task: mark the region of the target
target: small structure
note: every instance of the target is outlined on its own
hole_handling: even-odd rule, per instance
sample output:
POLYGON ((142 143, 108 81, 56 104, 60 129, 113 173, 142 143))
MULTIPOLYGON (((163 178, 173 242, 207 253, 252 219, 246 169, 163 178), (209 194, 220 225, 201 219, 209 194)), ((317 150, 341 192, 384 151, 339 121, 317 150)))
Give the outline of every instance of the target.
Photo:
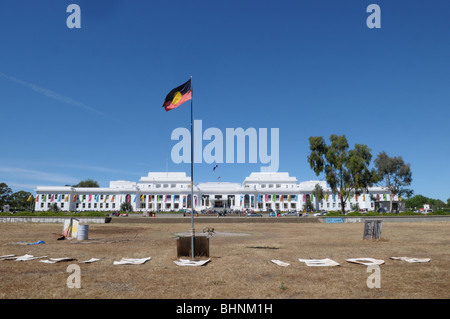
POLYGON ((378 240, 381 238, 382 224, 382 220, 366 220, 365 223, 363 239, 374 239, 378 240))
POLYGON ((74 238, 77 239, 78 237, 79 220, 75 218, 71 218, 66 220, 65 221, 63 227, 63 234, 65 238, 70 239, 74 238))
MULTIPOLYGON (((205 236, 194 236, 194 253, 196 257, 209 257, 209 238, 205 236)), ((188 236, 182 237, 177 238, 177 258, 185 256, 192 257, 192 252, 191 248, 192 244, 192 236, 188 236)))

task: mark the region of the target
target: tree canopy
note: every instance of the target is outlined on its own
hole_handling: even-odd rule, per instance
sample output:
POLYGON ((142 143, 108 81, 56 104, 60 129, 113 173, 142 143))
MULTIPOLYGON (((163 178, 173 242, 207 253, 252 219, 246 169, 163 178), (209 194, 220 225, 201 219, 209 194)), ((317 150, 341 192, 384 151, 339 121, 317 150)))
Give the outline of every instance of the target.
POLYGON ((321 184, 316 184, 314 190, 313 189, 312 193, 319 202, 324 198, 324 193, 323 188, 319 185, 321 184))
POLYGON ((19 191, 12 194, 11 194, 9 202, 11 209, 17 211, 26 210, 30 208, 33 208, 32 194, 29 192, 23 191, 19 191))
POLYGON ((449 202, 445 203, 441 200, 437 199, 433 199, 419 194, 405 200, 405 205, 406 209, 417 210, 424 207, 424 204, 429 204, 434 210, 450 208, 450 204, 449 202))
POLYGON ((3 206, 9 203, 9 202, 12 192, 11 188, 6 184, 2 182, 1 184, 0 182, 0 209, 3 209, 3 206))
POLYGON ((320 173, 324 173, 327 182, 334 194, 340 195, 341 211, 345 215, 345 204, 348 198, 356 194, 358 195, 368 191, 368 187, 370 187, 377 181, 377 175, 374 169, 369 168, 372 157, 371 150, 365 145, 356 143, 354 149, 350 149, 345 135, 339 136, 333 134, 330 137, 330 145, 327 145, 323 137, 309 137, 310 147, 310 153, 307 158, 311 168, 312 168, 318 177, 320 173))
POLYGON ((88 179, 81 181, 77 184, 72 186, 75 187, 83 187, 98 188, 99 186, 98 182, 91 179, 88 179))
POLYGON ((401 196, 405 194, 408 198, 413 194, 413 190, 406 187, 410 185, 412 181, 412 174, 410 164, 406 164, 401 156, 392 157, 388 156, 384 151, 379 153, 377 157, 374 161, 379 179, 379 184, 390 193, 390 210, 392 213, 393 199, 395 195, 401 196))

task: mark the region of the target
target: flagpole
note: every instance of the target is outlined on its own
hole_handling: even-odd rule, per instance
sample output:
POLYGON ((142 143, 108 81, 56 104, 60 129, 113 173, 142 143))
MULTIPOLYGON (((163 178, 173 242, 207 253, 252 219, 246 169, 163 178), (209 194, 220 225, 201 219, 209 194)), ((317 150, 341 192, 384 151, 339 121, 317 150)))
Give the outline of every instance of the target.
POLYGON ((193 187, 194 189, 193 172, 193 157, 194 159, 193 152, 193 92, 192 75, 191 77, 191 250, 192 258, 193 260, 195 255, 194 250, 194 241, 195 237, 194 222, 194 194, 193 187))

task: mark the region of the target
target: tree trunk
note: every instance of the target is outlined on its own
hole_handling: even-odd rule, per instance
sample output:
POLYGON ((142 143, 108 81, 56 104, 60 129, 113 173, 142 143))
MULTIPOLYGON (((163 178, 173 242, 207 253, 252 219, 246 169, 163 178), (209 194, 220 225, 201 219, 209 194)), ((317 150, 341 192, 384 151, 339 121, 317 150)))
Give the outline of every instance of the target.
POLYGON ((343 199, 343 197, 340 198, 341 204, 341 214, 344 215, 345 215, 345 203, 343 199))
POLYGON ((393 207, 393 201, 394 195, 391 191, 390 194, 390 213, 392 213, 393 207))

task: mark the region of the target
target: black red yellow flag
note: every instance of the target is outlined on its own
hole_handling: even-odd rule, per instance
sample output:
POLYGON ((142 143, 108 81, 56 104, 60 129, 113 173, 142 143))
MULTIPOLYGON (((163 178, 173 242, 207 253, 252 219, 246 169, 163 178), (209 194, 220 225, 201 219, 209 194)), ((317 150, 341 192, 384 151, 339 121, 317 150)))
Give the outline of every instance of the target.
POLYGON ((169 92, 166 97, 163 106, 167 112, 168 111, 176 108, 182 104, 192 99, 192 83, 190 78, 187 82, 175 88, 169 92))

